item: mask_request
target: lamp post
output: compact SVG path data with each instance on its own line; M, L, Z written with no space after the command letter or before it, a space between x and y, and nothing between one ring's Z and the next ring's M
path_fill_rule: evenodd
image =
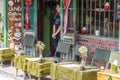
M30 27L29 20L30 14L29 9L33 2L33 0L24 0L26 8L25 21L25 28L27 31Z

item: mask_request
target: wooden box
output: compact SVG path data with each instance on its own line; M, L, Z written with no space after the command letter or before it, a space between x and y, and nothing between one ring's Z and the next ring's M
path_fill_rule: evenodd
M0 48L0 60L1 62L5 60L10 60L14 58L14 51L8 48Z
M120 74L113 74L109 72L98 72L97 75L97 80L109 80L110 75L112 78L112 80L120 80Z
M35 76L36 77L40 78L45 76L50 75L50 66L52 62L47 62L47 61L43 59L43 61L45 62L41 63L38 61L28 61L27 64L27 73L28 73Z
M51 80L97 80L97 72L99 70L94 68L82 71L78 68L80 68L80 65L78 64L76 64L72 62L73 63L65 63L51 64L50 74Z

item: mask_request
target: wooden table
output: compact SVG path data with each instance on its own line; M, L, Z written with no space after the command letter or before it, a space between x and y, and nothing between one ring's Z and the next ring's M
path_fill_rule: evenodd
M87 69L83 71L82 71L78 68L80 68L80 65L75 63L60 63L56 64L51 64L50 75L51 79L54 80L97 80L97 71L99 70L89 66L86 66Z
M98 72L97 75L97 77L98 75L97 80L108 80L111 75L112 79L113 80L120 80L120 73L116 73L116 74L111 73L111 72L112 71L108 70L104 72Z

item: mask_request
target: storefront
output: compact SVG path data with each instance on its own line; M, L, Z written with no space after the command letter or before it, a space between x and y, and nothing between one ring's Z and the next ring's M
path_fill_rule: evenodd
M76 20L78 20L78 24L77 22L79 28L78 32L79 32L77 39L77 43L79 43L86 46L90 46L90 53L88 58L91 58L88 60L90 64L90 62L92 58L92 56L96 48L100 48L109 50L114 51L119 51L119 47L118 49L119 43L119 24L117 20L116 19L116 0L80 0L80 1L78 0L77 10L79 15L77 16L80 18ZM84 29L82 28L85 27L86 29L86 33L83 33Z

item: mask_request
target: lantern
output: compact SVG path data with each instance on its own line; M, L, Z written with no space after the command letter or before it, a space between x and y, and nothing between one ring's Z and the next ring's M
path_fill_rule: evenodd
M86 34L87 33L87 29L84 27L83 26L82 33L82 34Z
M110 6L108 2L107 2L104 7L104 10L109 10L110 8Z
M26 8L26 9L25 22L25 28L27 31L30 27L29 20L30 14L29 9L33 2L33 0L24 0Z

